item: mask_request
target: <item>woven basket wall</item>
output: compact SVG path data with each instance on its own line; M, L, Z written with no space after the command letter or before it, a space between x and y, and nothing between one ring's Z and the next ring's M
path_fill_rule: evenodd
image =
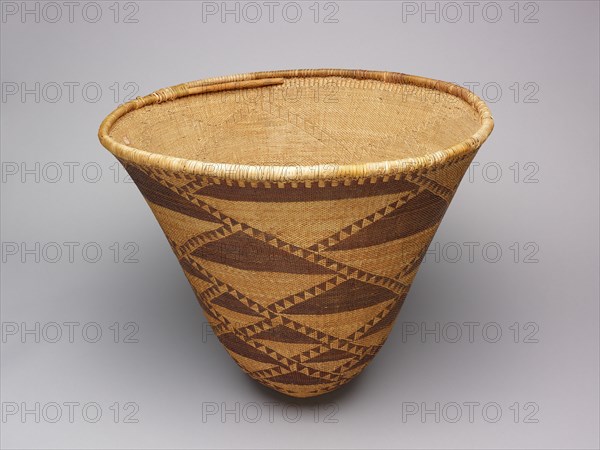
M238 365L254 379L282 393L299 397L315 396L336 389L360 373L384 344L426 251L468 165L493 128L492 116L483 102L467 90L448 83L396 73L342 70L302 70L246 74L188 83L161 90L121 106L104 120L99 133L101 143L121 161L143 194L168 239L216 335Z

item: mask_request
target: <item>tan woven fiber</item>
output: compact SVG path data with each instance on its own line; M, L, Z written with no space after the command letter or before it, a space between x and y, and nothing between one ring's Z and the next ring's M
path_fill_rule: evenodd
M251 377L278 391L297 397L315 396L336 389L361 372L385 342L422 259L465 172L476 153L493 129L493 118L484 102L464 88L445 82L397 73L356 70L321 69L251 73L190 82L164 89L120 106L103 121L99 131L100 142L120 160L143 194L166 235L212 327L231 356Z

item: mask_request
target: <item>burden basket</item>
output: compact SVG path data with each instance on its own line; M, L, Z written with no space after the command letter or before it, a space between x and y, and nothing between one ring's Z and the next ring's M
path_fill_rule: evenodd
M236 363L251 377L280 392L297 397L316 396L339 388L361 372L384 344L427 249L467 167L492 130L494 121L485 103L467 89L448 83L400 73L322 69L250 73L190 82L160 90L120 106L103 121L98 134L101 142L124 166L152 209L185 273L214 332Z

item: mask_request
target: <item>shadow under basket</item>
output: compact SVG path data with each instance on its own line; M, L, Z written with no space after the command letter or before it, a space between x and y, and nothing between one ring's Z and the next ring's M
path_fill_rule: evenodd
M493 129L493 119L485 103L469 91L453 84L405 74L356 70L319 69L253 73L201 80L164 89L122 105L105 119L99 130L100 141L123 164L145 198L168 239L217 337L238 365L253 378L275 390L294 397L313 397L339 388L362 371L385 342L424 255L471 160Z

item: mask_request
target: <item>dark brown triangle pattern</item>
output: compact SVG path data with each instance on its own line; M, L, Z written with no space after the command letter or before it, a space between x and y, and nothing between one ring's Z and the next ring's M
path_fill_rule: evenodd
M316 344L320 342L316 339L311 337L283 325L278 325L274 327L263 331L254 335L253 338L274 341L278 342L297 343Z
M322 362L337 361L346 359L350 358L354 358L354 355L345 351L340 350L336 349L331 349L312 358L306 361L314 363L317 362Z
M228 292L225 292L219 296L212 301L212 305L217 305L235 312L252 316L260 317L259 313L253 310L240 301Z
M394 293L382 287L370 284L354 279L350 279L326 292L323 293L301 303L296 304L281 312L285 314L321 315L332 314L366 308L391 299L395 297Z
M332 270L267 244L242 232L242 230L218 240L209 242L194 251L192 255L206 260L246 270L306 274L318 274L333 273Z
M380 244L412 235L437 225L445 213L448 203L442 198L426 190L378 221L368 225L359 231L329 248L331 250L346 250L371 246Z

